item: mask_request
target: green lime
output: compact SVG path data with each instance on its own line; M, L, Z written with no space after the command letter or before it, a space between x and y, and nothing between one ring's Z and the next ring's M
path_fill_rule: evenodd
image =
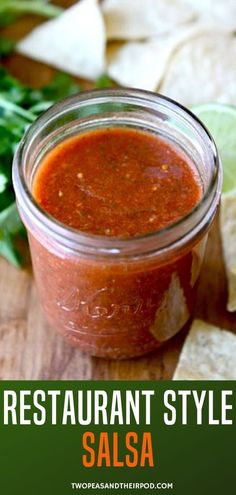
M223 192L226 193L236 189L236 107L231 106L218 103L211 103L193 107L192 110L207 128L213 137L217 146L223 167Z

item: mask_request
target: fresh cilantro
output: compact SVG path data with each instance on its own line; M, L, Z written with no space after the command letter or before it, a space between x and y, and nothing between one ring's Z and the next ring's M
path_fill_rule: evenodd
M113 84L108 75L104 74L103 75L99 77L95 83L95 88L100 89L112 87Z
M80 87L72 81L68 75L62 74L56 75L52 82L43 88L38 90L32 89L23 85L17 80L8 74L5 69L0 68L0 254L16 266L19 266L21 262L17 248L17 237L23 228L18 215L14 201L15 201L12 183L12 163L13 157L16 147L28 126L38 117L38 115L47 109L55 102L67 96L80 91Z
M0 254L6 258L9 262L16 266L21 266L21 258L15 244L16 236L22 232L23 228L15 203L13 203L7 208L3 210L0 214Z
M5 37L0 36L0 58L5 56L12 52L15 46L15 42L14 41L9 39Z
M66 96L70 96L80 91L80 86L72 81L71 77L69 75L62 73L58 73L49 85L44 86L41 90L38 95L40 102L41 100L50 101L58 101L66 97Z
M51 4L46 0L0 0L0 26L2 27L12 23L19 15L28 14L34 14L51 18L59 15L63 10L56 6Z
M7 177L2 173L0 173L0 193L2 193L6 190L6 186L8 181Z

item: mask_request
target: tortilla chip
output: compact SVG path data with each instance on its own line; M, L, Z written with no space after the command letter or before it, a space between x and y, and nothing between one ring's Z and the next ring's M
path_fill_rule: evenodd
M191 39L182 46L174 55L170 63L163 82L160 88L160 92L180 102L186 106L191 106L206 103L210 101L215 101L232 104L236 102L236 66L235 62L236 58L236 38L226 32L210 32L201 34Z
M130 42L113 51L112 56L108 50L108 57L111 61L107 71L110 77L121 85L131 87L155 91L163 75L171 53L171 48L170 44L166 45L166 40L161 39L144 42ZM153 64L153 61L157 59L159 64Z
M170 58L176 49L187 40L196 35L204 28L198 25L183 27L171 35L163 35L158 38L154 38L148 41L132 42L120 44L115 49L114 44L111 49L108 49L108 72L109 76L123 86L134 87L147 90L155 91L160 84L166 71Z
M224 25L228 27L232 30L235 30L236 26L236 4L235 0L186 0L189 5L190 6L195 9L197 15L199 20L209 21L218 25L222 27Z
M231 312L236 311L236 192L231 192L233 193L223 194L222 197L220 213L220 226L224 258L227 276L228 284L228 296L227 309Z
M105 49L106 41L104 21L99 7L98 0L83 0L68 9L56 19L44 23L35 29L21 41L17 44L17 50L22 54L45 63L72 74L76 76L92 79L96 78L104 72L105 68Z
M189 311L184 293L177 273L173 273L171 279L170 284L168 288L163 297L161 304L158 308L156 312L154 324L150 329L150 331L155 338L160 342L163 342L170 338L178 332L184 325L188 320L190 316Z
M104 0L102 5L106 26L108 39L132 40L150 38L164 33L171 32L176 27L184 24L195 18L195 9L184 0L144 0L116 0Z
M236 335L207 323L201 320L195 320L185 341L173 379L176 380L232 380L236 379Z

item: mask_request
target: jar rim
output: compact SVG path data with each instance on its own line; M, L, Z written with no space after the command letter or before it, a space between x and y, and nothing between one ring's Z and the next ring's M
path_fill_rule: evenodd
M200 234L213 219L220 197L222 182L222 169L214 139L203 123L187 108L166 96L148 91L130 88L120 89L113 88L101 90L97 89L82 92L66 98L55 104L34 121L26 131L16 150L13 163L13 181L18 207L23 219L30 216L34 218L34 225L47 236L47 233L68 252L90 255L99 254L105 256L117 257L124 256L134 257L141 255L164 254L170 247L174 249L191 240L195 235ZM208 186L196 206L178 220L156 231L132 237L116 237L86 233L66 225L54 218L40 207L35 200L27 184L22 164L23 160L24 149L30 145L30 141L35 132L42 128L46 122L76 105L77 108L91 104L102 103L109 98L118 102L135 104L141 102L148 112L153 110L153 105L161 104L161 109L171 109L182 116L186 120L191 123L193 128L207 141L208 148L214 163L214 170Z

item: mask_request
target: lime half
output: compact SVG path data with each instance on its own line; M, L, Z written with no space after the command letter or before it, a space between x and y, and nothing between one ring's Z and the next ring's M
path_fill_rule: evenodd
M207 128L213 137L217 146L223 167L223 192L226 193L236 190L236 107L226 105L218 103L211 103L198 106L192 108L193 113L200 119Z

